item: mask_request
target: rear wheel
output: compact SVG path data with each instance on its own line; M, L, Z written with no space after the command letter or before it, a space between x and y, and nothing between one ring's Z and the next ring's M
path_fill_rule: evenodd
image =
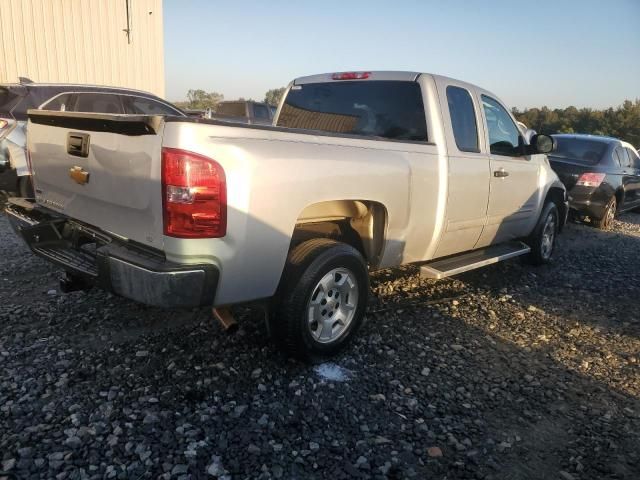
M354 248L347 244L325 239L313 239L296 246L289 256L272 321L272 329L280 346L289 354L304 360L312 360L333 355L345 347L355 335L363 321L369 289L369 279L367 267L361 254Z
M555 203L551 202L547 202L543 208L542 213L534 230L525 242L532 248L528 258L529 262L535 265L542 265L550 262L555 246L556 237L559 227L559 216L558 209Z
M18 193L20 197L27 198L34 198L34 192L32 180L30 175L18 177Z
M596 219L592 219L592 223L598 228L602 230L607 230L612 227L616 212L617 206L616 196L613 196L607 204L605 211L602 217Z

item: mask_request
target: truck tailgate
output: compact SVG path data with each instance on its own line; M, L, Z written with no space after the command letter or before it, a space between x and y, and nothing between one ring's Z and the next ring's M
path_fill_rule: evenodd
M162 249L162 214L161 171L162 117L144 116L91 114L29 110L28 143L37 203L70 217L123 237Z

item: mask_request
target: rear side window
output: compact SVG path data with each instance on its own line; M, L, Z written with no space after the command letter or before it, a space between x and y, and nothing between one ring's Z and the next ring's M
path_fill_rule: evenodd
M152 115L180 115L177 111L166 105L148 98L133 96L123 96L122 98L125 105L125 109L127 114Z
M266 106L257 104L254 104L253 106L255 118L260 119L269 119L269 110Z
M608 147L607 143L589 139L565 137L554 137L557 142L557 149L549 155L556 157L565 158L572 161L589 165L596 165L601 161ZM621 163L622 167L625 164Z
M8 116L15 108L19 104L22 97L19 92L13 90L13 89L4 87L0 87L0 116L4 115Z
M399 81L349 81L345 82L308 84L292 87L286 97L278 118L278 127L318 130L327 132L386 138L396 140L427 141L426 121L423 102L419 84L415 82Z
M111 94L87 93L79 93L77 96L77 100L72 111L79 112L88 112L114 114L122 114L123 112L119 96ZM72 110L67 106L67 112Z
M618 156L619 162L622 167L631 167L633 166L625 148L621 147L617 147L615 151L616 155Z
M72 94L61 94L52 99L40 107L41 109L45 110L62 111L66 111L71 102L70 101Z
M448 86L446 90L448 104L455 141L457 146L460 151L471 152L479 152L478 143L477 125L473 101L470 94L466 89L455 86Z
M635 151L630 148L626 148L627 153L632 167L637 169L640 168L640 159L638 155Z

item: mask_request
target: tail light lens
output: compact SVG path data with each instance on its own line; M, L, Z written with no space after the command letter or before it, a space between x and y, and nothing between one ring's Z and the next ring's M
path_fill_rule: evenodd
M582 173L575 185L579 185L589 187L596 187L600 186L606 175L605 173Z
M2 138L6 135L12 130L13 122L7 119L0 118L0 138Z
M162 148L162 179L164 222L164 235L181 238L218 238L226 235L227 206L226 201L226 180L223 168L212 159L189 151L171 148Z

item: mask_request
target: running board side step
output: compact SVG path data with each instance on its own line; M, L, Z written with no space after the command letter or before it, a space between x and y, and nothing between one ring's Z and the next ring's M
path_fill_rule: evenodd
M475 269L492 264L518 256L524 255L530 252L530 247L521 242L512 242L483 248L477 250L448 257L425 264L420 267L420 273L423 278L440 279Z

